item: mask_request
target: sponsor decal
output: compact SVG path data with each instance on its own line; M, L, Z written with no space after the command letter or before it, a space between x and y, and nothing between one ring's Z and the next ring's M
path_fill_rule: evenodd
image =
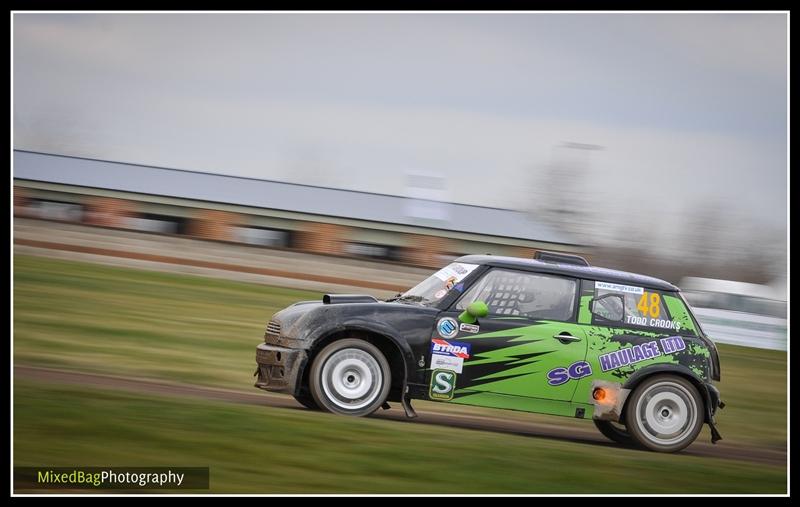
M455 279L453 283L458 283L473 271L473 270L479 266L475 264L451 263L450 265L446 266L435 273L434 276L447 283L451 278Z
M628 366L660 356L663 354L671 354L686 349L686 344L680 336L664 337L657 341L654 340L644 344L631 346L617 351L607 353L599 356L598 358L601 370L604 372ZM661 346L659 350L659 342Z
M441 289L434 294L434 298L436 299L440 299L446 295L448 291L445 289Z
M471 333L478 333L480 328L479 325L461 323L459 327L460 331Z
M548 383L549 385L554 386L562 385L570 380L576 380L593 374L589 363L585 361L577 361L566 367L560 367L552 369L547 373Z
M462 374L464 360L470 358L471 348L471 344L462 342L448 341L441 339L433 338L431 344L431 368L436 369L451 370Z
M673 336L660 339L660 341L664 354L671 354L675 352L681 351L686 349L686 345L683 339L679 336Z
M429 394L429 398L437 400L452 400L456 383L457 373L453 371L436 369L432 373Z
M595 283L595 289L599 290L602 289L625 293L642 294L644 293L644 289L642 287L630 286L619 284L597 281Z
M451 338L456 336L459 330L458 323L454 318L446 317L439 320L437 324L437 331L441 337L446 338Z
M456 276L451 276L446 280L445 285L445 289L448 290L452 289L458 280Z
M662 354L656 341L646 343L603 354L598 357L600 367L603 372L631 365L660 356Z
M463 292L464 288L464 284L463 283L459 283L453 288L459 292Z
M455 357L442 355L433 355L431 358L431 369L449 370L458 373L462 373L463 369L464 359L459 357Z
M447 355L454 357L459 357L463 359L469 359L471 350L471 344L462 342L450 341L433 338L431 344L431 350L433 354Z

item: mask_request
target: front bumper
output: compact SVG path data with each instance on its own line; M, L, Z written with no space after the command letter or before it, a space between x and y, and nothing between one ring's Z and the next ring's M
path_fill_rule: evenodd
M262 343L257 346L256 355L257 368L254 374L257 378L254 387L274 392L281 392L295 395L299 392L302 372L307 360L307 354L305 350L299 349L292 349Z

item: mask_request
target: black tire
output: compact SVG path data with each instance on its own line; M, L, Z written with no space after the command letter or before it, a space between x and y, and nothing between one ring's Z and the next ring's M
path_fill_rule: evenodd
M312 410L320 410L319 406L309 394L303 394L296 396L294 396L295 400L306 408Z
M636 443L647 449L659 452L676 452L690 445L698 436L704 423L705 409L703 401L697 389L688 379L675 375L655 375L646 379L636 388L627 401L625 411L626 428Z
M309 375L309 386L313 399L320 408L335 413L354 416L367 416L382 406L387 399L391 385L391 371L388 361L377 347L368 342L358 339L344 339L333 342L320 351L313 361Z
M600 420L594 419L593 421L598 430L606 437L611 440L622 445L629 446L634 446L636 443L627 430L627 428L621 423L604 420Z

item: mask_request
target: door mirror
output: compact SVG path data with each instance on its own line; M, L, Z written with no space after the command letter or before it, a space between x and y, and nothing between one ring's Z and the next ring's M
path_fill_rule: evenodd
M622 321L624 317L624 300L621 295L613 294L607 294L590 300L590 312L604 320L611 321Z
M459 321L469 324L473 324L477 322L478 318L482 318L488 315L488 306L484 301L478 300L470 304L466 309L466 310L459 315Z

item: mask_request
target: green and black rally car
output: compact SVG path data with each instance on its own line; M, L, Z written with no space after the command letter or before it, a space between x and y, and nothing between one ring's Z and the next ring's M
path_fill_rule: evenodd
M590 266L582 257L540 251L534 260L475 254L458 258L407 292L382 302L369 295L325 295L321 301L301 301L275 314L267 325L264 343L257 345L256 388L292 394L304 406L346 415L365 416L392 401L400 401L409 417L415 416L410 400L419 399L591 419L603 434L618 443L639 445L652 450L670 452L682 449L695 440L705 422L711 427L712 443L721 438L714 425L715 412L724 406L712 381L720 379L719 357L714 343L705 336L677 287L665 281L641 275Z

